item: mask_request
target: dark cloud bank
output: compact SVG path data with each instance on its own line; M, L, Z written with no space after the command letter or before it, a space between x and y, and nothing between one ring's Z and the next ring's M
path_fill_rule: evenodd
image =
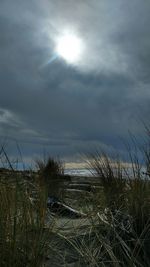
M0 130L1 142L7 141L10 154L16 153L14 149L14 139L20 144L24 158L32 157L40 153L45 149L52 155L59 155L65 158L70 159L80 152L84 153L100 145L108 150L110 146L122 150L117 137L126 138L129 129L136 134L140 134L142 130L141 119L148 123L150 114L150 13L150 2L145 0L128 1L118 0L113 1L107 0L102 1L94 0L80 0L76 1L68 0L41 0L37 1L1 0L0 5ZM55 35L60 34L65 27L72 27L81 35L86 45L86 49L81 61L76 65L69 65L59 58L47 64L53 55Z

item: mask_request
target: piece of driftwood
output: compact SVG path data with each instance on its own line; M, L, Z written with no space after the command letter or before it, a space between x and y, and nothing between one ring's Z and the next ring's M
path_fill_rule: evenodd
M60 201L55 197L48 197L47 206L52 213L58 215L62 217L70 218L74 219L87 217L86 216L86 214L80 212L72 208L65 204Z

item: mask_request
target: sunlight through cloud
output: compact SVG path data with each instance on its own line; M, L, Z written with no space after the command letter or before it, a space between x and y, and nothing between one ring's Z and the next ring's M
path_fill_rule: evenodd
M59 57L61 57L67 62L71 64L77 63L81 58L82 57L83 47L83 43L81 39L76 35L73 33L68 33L70 32L62 34L63 35L58 38L57 37L56 48L56 53L57 53Z

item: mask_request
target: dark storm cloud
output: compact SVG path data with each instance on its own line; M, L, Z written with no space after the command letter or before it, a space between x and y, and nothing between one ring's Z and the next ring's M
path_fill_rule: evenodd
M149 120L150 108L150 92L149 88L150 66L150 15L150 5L148 1L121 1L117 0L113 1L108 0L102 1L95 0L91 1L71 1L67 0L45 1L30 1L6 0L0 2L0 132L2 138L6 136L17 141L22 144L22 150L25 155L38 154L44 147L54 155L71 156L78 152L87 151L87 147L95 147L99 144L103 146L117 146L116 136L126 137L129 128L138 133L142 127L137 122L138 118ZM85 52L80 63L73 66L66 64L62 59L57 59L48 64L53 55L55 43L55 36L63 31L65 27L71 27L82 36L85 43Z

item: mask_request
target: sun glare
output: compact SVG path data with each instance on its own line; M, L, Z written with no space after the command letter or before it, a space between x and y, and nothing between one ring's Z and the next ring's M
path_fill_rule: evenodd
M58 38L57 42L56 49L57 54L69 63L75 63L79 61L80 60L83 48L82 42L80 38L73 34L65 34Z

